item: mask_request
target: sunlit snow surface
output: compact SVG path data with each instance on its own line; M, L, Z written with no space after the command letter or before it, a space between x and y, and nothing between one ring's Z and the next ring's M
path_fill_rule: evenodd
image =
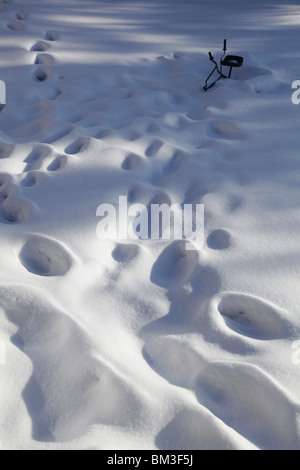
M147 1L7 0L0 3L0 78L6 85L6 105L0 113L0 445L1 449L299 449L300 376L299 255L300 212L299 155L300 106L292 104L292 82L300 80L299 59L300 6L294 1L151 0ZM126 196L129 204L205 205L204 244L188 246L185 240L98 239L96 209L103 203L117 207L121 196ZM219 61L225 37L229 53L244 56L243 66L233 70L232 79L220 81L205 93L202 88L213 66L208 57L209 50Z

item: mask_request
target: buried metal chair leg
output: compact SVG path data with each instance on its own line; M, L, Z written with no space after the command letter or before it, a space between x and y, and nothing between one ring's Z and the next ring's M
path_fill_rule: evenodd
M213 70L207 78L204 85L203 89L206 91L212 87L216 82L222 78L231 78L232 68L235 67L241 67L243 63L243 57L233 55L229 55L224 58L225 53L227 50L227 42L225 38L223 48L223 54L220 60L220 68L210 52L208 54L210 59L215 65ZM209 80L216 70L219 76L214 82L208 85ZM223 66L229 67L229 72L227 76L223 74Z

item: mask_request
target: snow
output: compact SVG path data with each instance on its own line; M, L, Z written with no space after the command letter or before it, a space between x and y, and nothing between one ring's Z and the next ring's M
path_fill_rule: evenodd
M0 78L6 85L6 105L0 112L0 411L0 448L7 450L146 449L150 450L255 449L300 449L299 341L300 337L299 242L300 225L299 146L300 107L292 103L293 83L300 79L298 42L300 9L297 1L179 0L63 0L7 0L0 3ZM99 239L97 208L107 203L118 209L119 198L127 196L128 205L204 205L204 243L175 239ZM221 80L205 93L202 87L213 66L208 57L209 50L218 61L226 37L228 53L244 57L242 68L234 68L230 80Z

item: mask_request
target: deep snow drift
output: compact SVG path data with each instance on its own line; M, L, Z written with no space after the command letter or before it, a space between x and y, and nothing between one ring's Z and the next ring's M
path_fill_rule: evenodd
M8 449L299 449L300 398L299 235L300 231L299 142L300 108L292 103L292 83L300 78L299 59L300 6L294 1L155 0L151 1L7 0L0 4L0 79L6 83L7 104L0 114L0 447ZM204 243L187 250L185 240L100 240L97 236L97 207L109 203L118 210L119 196L127 196L129 204L205 205ZM244 56L244 64L227 80L221 80L205 94L202 88L211 68L207 51L219 59L225 37L229 52Z

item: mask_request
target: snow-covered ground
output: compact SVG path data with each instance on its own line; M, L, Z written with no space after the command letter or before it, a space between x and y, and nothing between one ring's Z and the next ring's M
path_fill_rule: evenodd
M300 7L298 1L240 0L110 0L7 0L0 3L0 79L6 83L7 104L0 114L0 448L6 449L299 449L300 425L300 294L299 283L300 185L299 149L300 107L292 103L292 83L300 78L299 59ZM204 205L204 244L194 242L190 251L185 240L122 240L97 238L98 206L106 203L118 208L119 196L128 197L128 204ZM232 79L219 82L205 93L202 88L212 68L208 50L219 60L225 37L229 53L244 56L243 66L233 70Z

